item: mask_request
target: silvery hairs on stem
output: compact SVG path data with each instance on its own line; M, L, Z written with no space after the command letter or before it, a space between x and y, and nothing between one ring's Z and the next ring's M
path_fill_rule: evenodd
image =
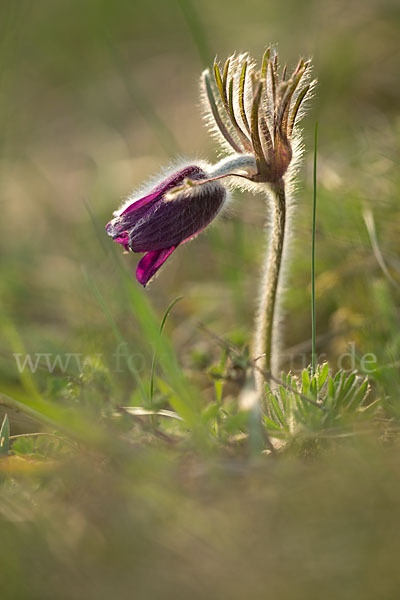
M279 307L279 291L282 286L282 271L285 235L289 233L287 219L288 192L292 192L297 167L302 154L302 144L299 123L304 114L305 103L312 95L317 80L311 80L311 60L300 59L292 73L288 75L287 67L280 68L278 54L269 47L264 54L260 68L248 54L234 55L227 59L222 69L214 62L213 72L203 71L201 82L204 111L207 124L227 157L214 167L214 177L220 178L231 175L240 176L232 180L235 184L253 191L266 193L268 200L267 226L269 237L266 256L263 264L253 346L253 358L259 357L258 367L277 374ZM263 386L260 370L255 372L260 394Z

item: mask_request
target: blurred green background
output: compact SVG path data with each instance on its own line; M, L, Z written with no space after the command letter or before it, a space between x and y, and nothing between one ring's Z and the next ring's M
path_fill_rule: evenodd
M354 341L357 357L373 352L378 357L371 380L374 390L398 403L399 293L377 263L362 213L372 209L380 251L394 281L400 282L399 62L400 7L397 0L249 0L245 1L129 0L3 0L0 5L0 223L2 335L0 341L1 391L20 400L30 384L21 382L12 353L78 353L85 357L100 355L95 384L83 398L73 389L73 380L35 373L35 386L59 402L86 403L96 413L99 394L104 406L137 403L138 386L130 371L114 372L116 345L126 338L139 361L140 376L149 377L153 347L140 328L116 264L113 245L103 228L123 198L177 156L217 160L218 150L202 123L198 77L216 56L222 60L235 51L247 51L260 59L267 44L277 44L281 61L294 66L300 56L312 56L319 83L304 124L305 156L297 190L292 251L285 298L284 351L308 362L311 349L310 278L313 125L319 121L317 237L317 306L318 350L334 362ZM321 469L289 463L281 474L237 477L238 465L228 466L221 480L214 472L209 486L200 466L185 458L178 469L169 465L182 459L147 456L145 461L104 476L84 463L81 471L67 471L63 485L51 483L42 472L39 483L7 481L2 559L12 577L25 577L31 588L8 584L6 598L41 598L131 597L131 586L140 573L139 597L244 597L265 597L262 549L267 540L268 576L277 598L312 597L340 598L392 598L391 557L398 552L383 511L387 510L397 526L395 500L399 484L385 488L384 477L397 478L396 465L368 466L376 451L368 446L357 477L352 448ZM173 308L166 328L181 365L208 398L214 387L206 371L219 360L221 349L198 323L243 347L250 342L260 261L265 244L264 199L236 192L230 212L196 240L180 249L143 294L149 299L159 320L174 297L185 297ZM386 591L365 583L364 574L377 566L388 585ZM230 581L243 563L242 586L236 589ZM137 256L122 257L134 277ZM213 518L224 533L215 546ZM324 555L328 544L332 563L314 557ZM150 585L154 569L163 583ZM11 432L27 426L14 419ZM320 588L311 585L317 570ZM313 499L322 509L315 518ZM386 547L385 559L378 558L378 550ZM302 540L309 535L305 558ZM349 560L335 561L342 551ZM294 511L292 493L300 500ZM329 499L334 486L337 503ZM54 576L46 583L47 568ZM47 520L40 509L51 512ZM336 515L326 531L333 510Z
M248 51L260 58L266 45L277 42L282 60L293 66L300 56L313 56L319 86L304 124L306 153L297 194L297 211L286 306L285 349L310 339L309 276L312 143L314 123L320 121L319 189L317 258L318 334L327 334L318 349L332 357L347 349L348 340L356 340L358 353L373 352L386 362L385 345L389 341L391 353L399 351L387 319L393 291L383 276L372 253L361 212L366 205L373 209L383 253L391 268L398 269L398 243L400 228L397 203L399 184L398 60L399 7L396 1L343 2L197 2L59 1L1 2L1 75L0 114L2 135L0 172L2 276L0 280L2 301L30 352L87 352L86 343L109 346L110 341L104 328L104 316L85 282L82 267L90 271L111 306L113 316L135 338L135 320L127 319L110 256L111 241L103 234L103 226L123 198L177 155L216 160L218 150L203 125L199 103L199 74L217 55L221 60L234 51ZM147 292L157 310L163 311L177 294L186 297L174 311L174 346L183 353L211 351L203 334L198 334L197 321L205 322L224 335L234 334L247 343L252 322L259 264L264 248L264 200L237 193L230 214L193 243L179 250ZM137 257L130 255L126 259L134 272ZM3 376L10 376L10 364L4 363Z

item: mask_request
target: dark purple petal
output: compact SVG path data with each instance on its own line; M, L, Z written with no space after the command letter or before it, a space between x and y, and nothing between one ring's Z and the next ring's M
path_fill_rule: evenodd
M182 184L186 178L192 180L207 180L207 174L198 166L188 166L171 175L154 188L147 196L132 202L105 226L107 233L127 250L146 253L137 265L136 275L139 282L145 286L179 244L183 243L193 238L213 220L222 207L226 194L225 188L216 181L189 186L170 197L168 192Z
M175 249L176 245L169 248L153 251L146 253L139 262L137 266L136 273L137 280L144 286L145 286Z
M181 169L177 172L170 175L151 191L152 194L157 194L161 196L171 189L177 186L185 180L186 178L194 180L202 179L206 178L206 173L199 167L194 165L190 165Z
M138 200L133 201L119 216L128 222L131 222L133 216L135 223L154 205L156 201L161 199L169 190L181 184L185 178L195 179L193 180L204 178L206 177L205 173L197 166L190 166L184 168L170 176L153 189L150 194Z
M119 215L110 221L106 226L106 232L116 242L123 245L127 251L128 248L129 238L129 231L134 223L136 223L157 200L159 195L153 193L138 200L132 203Z
M154 192L140 199L133 201L126 209L121 212L120 216L134 213L137 218L141 216L154 202L153 201L158 199L159 193Z
M129 247L136 252L142 252L161 249L167 247L176 246L184 241L193 237L206 227L216 216L223 204L226 194L224 187L218 182L214 182L194 187L171 200L163 199L146 212L142 219L131 229Z
M206 178L204 171L196 166L188 166L169 176L153 189L151 193L140 199L134 201L130 204L117 216L108 223L106 227L106 232L115 241L121 244L128 250L129 233L151 208L156 205L158 201L162 200L163 195L183 182L185 178L196 179Z

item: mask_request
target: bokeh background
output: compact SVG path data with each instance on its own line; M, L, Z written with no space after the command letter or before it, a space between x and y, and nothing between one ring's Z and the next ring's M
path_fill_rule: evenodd
M358 368L361 355L374 352L373 392L398 399L399 293L376 260L380 252L392 278L399 284L400 262L399 174L400 8L398 0L115 0L2 0L0 7L0 294L1 310L0 365L1 391L19 400L26 396L30 383L20 379L13 352L97 355L96 382L83 396L76 391L73 378L54 377L43 369L34 374L35 385L56 402L92 405L94 415L109 405L137 403L138 385L130 371L116 372L114 354L122 334L140 360L140 376L146 379L151 369L152 349L136 319L136 309L121 282L112 241L105 235L104 226L125 196L179 156L216 161L219 151L202 123L198 77L216 56L222 61L234 51L248 51L260 59L267 45L277 43L281 61L293 66L301 56L312 56L319 85L303 125L306 151L297 189L292 254L284 303L284 351L308 362L311 349L310 277L313 129L318 120L317 295L318 350L333 363L354 342ZM357 598L394 597L399 537L395 538L398 466L395 457L381 459L373 443L356 456L353 448L318 466L289 462L281 471L274 465L250 472L230 463L209 472L194 459L151 454L101 475L101 462L86 456L66 469L62 482L55 483L44 466L38 479L6 479L1 552L9 598L79 598L132 597L132 588L143 598L265 597L265 574L276 597ZM196 240L179 249L144 294L160 320L173 298L184 296L171 312L166 327L180 363L207 399L214 385L208 371L220 360L221 348L199 324L242 347L250 342L260 262L265 245L264 199L236 192L230 211ZM374 219L378 249L374 252L363 215L367 209ZM11 432L32 430L32 423L12 414ZM122 257L134 278L137 256Z
M103 226L124 197L178 156L217 160L218 149L204 127L199 106L199 74L216 56L223 61L232 51L248 51L260 58L267 44L277 43L282 61L294 66L300 56L312 56L319 85L304 126L306 153L297 194L297 213L286 305L285 350L310 340L310 255L312 159L314 124L319 121L319 189L317 255L318 334L323 337L318 349L334 358L355 339L358 353L375 352L382 361L392 332L388 313L392 291L374 257L361 212L367 206L373 209L380 246L390 269L398 269L399 99L398 60L399 7L397 1L248 2L168 1L164 2L48 1L33 2L1 2L1 80L0 109L1 129L0 198L1 203L2 301L30 352L88 352L85 343L100 337L99 346L110 344L104 316L87 285L84 270L88 270L108 302L115 319L135 338L135 321L126 315L110 255L111 241L103 234ZM259 266L265 243L264 232L265 209L263 199L237 193L230 213L206 234L179 250L146 292L157 310L163 311L175 296L185 296L172 315L174 345L189 360L189 354L203 355L211 351L207 338L198 332L197 321L204 322L218 332L248 342L253 316ZM134 273L137 256L126 257ZM11 374L7 363L2 374Z

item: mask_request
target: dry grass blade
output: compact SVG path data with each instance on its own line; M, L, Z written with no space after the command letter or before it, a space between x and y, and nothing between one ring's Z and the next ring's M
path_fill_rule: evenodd
M181 421L181 422L185 422L176 412L164 409L156 410L152 410L137 406L121 406L115 414L119 415L123 412L128 414L132 416L150 416L163 417Z
M363 217L368 233L373 251L376 259L382 271L388 280L393 285L398 289L400 289L400 285L392 276L387 267L379 246L376 230L374 217L371 209L368 208L363 211Z

